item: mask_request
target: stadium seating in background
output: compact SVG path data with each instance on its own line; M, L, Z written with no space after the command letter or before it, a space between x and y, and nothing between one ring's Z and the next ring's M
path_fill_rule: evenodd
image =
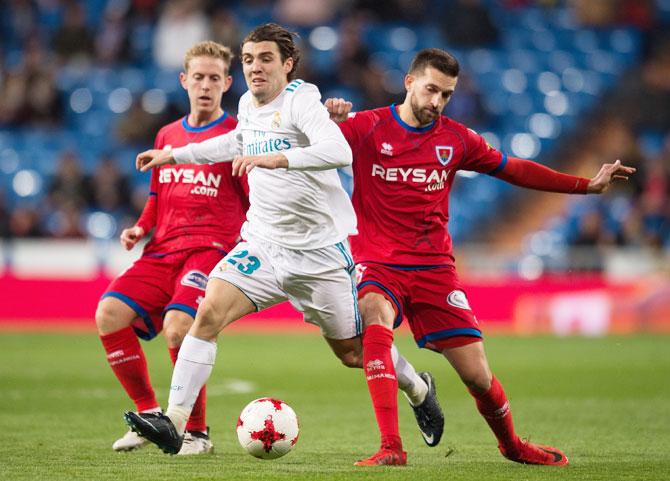
M165 43L176 26L168 20L186 7L192 21L193 42L206 35L238 45L241 35L256 24L277 18L294 19L305 49L304 76L318 84L324 95L351 98L359 110L403 99L403 75L413 55L423 47L443 47L453 52L463 65L459 89L446 113L478 130L493 146L513 155L561 167L564 160L552 154L561 143L567 142L594 108L607 101L605 97L643 58L644 26L600 23L597 28L581 24L583 11L572 2L557 2L557 7L511 6L514 2L483 1L476 9L467 2L431 1L431 13L401 2L354 2L354 9L334 6L332 11L310 11L311 17L273 8L269 1L213 6L193 0L172 0L160 8L157 2L121 2L114 0L86 0L80 8L58 2L12 2L0 22L0 76L0 197L4 203L2 236L84 236L110 240L137 215L149 176L135 173L131 164L136 152L149 146L158 126L186 112L187 100L177 81L177 70L182 53ZM603 204L591 201L572 203L563 219L552 219L546 230L564 255L568 245L589 242L594 222L617 244L627 245L630 213L636 212L643 223L635 232L663 247L670 243L667 214L657 216L644 189L659 190L650 184L637 193L616 192ZM457 244L482 238L482 233L515 198L518 190L486 176L465 173L458 178L451 206L451 231ZM69 201L66 215L52 200L49 189L57 177L59 158L72 151L88 183L110 158L118 165L120 183L127 186L122 205L91 201ZM8 87L25 80L38 66L44 80L44 102L18 114L18 107L7 102ZM668 148L661 148L667 129L635 133L645 171L656 172L659 161L667 174ZM452 21L479 22L483 29L475 35L453 31L440 20L448 10ZM244 80L235 68L233 92L224 99L226 109L234 112L237 96L244 91ZM666 24L670 14L660 1L653 15ZM56 220L80 223L71 229L55 229ZM309 18L329 18L325 24L311 25ZM600 219L591 223L589 213L596 211ZM347 172L342 172L343 183L351 185ZM20 101L30 103L30 94Z

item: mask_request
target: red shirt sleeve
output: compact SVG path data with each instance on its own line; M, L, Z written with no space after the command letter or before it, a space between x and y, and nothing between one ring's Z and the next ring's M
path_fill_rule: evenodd
M159 169L155 168L151 170L150 190L148 199L140 216L135 225L141 227L144 231L146 235L155 227L157 220L157 208L158 182L157 177ZM156 136L154 143L154 149L162 149L164 145L163 129L161 129Z
M366 135L371 131L373 126L372 117L365 112L359 112L353 114L345 121L339 124L339 126L344 136L354 153L358 150L361 142Z
M495 172L490 173L501 179L518 186L544 191L561 193L582 194L586 194L589 181L588 179L558 172L547 167L532 161L512 157L506 158L506 162Z
M465 145L464 157L458 168L464 170L475 171L481 173L490 173L496 170L504 162L505 156L499 151L489 145L484 138L471 129L466 128L464 141Z
M157 192L158 184L157 179L158 173L158 169L154 168L151 172L151 179L149 196L140 217L136 223L136 225L142 227L145 234L149 233L155 226L157 221Z

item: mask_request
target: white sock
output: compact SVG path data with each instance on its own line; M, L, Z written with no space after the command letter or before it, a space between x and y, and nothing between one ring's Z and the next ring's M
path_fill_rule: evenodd
M217 346L216 342L199 339L190 335L186 335L179 351L178 358L173 371L168 404L166 415L170 418L179 433L183 434L188 419L202 386L206 383L212 371L216 356Z
M399 387L413 406L420 405L424 401L428 391L428 387L424 380L418 375L414 368L399 352L395 344L393 344L391 352Z

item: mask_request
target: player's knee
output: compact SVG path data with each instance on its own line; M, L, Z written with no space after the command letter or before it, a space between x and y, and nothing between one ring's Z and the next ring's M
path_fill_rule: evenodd
M383 325L387 327L392 328L395 313L392 307L386 298L380 294L376 293L369 293L359 300L359 307L364 324L366 327L372 325Z
M103 299L98 304L95 315L95 321L98 333L102 335L112 333L129 326L133 323L131 319L118 309L111 303Z
M492 378L492 374L487 370L474 370L461 373L460 376L465 385L471 390L482 393L487 392L491 388Z
M230 322L227 318L229 310L220 305L205 298L200 305L198 309L194 326L196 336L204 338L211 338L216 337L223 327Z
M171 310L167 312L164 321L164 326L163 330L167 345L170 347L176 347L180 346L185 336L193 323L193 318L188 314L184 312L176 310Z
M200 325L206 325L213 324L218 316L219 312L214 303L210 302L208 299L204 299L201 303L198 309L196 317L196 322Z
M192 323L189 323L184 325L180 324L179 325L175 324L172 325L170 324L164 328L164 334L168 347L175 347L180 346Z

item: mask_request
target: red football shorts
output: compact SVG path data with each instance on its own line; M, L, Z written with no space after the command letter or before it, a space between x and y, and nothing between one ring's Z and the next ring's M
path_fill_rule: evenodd
M405 266L389 266L373 263L362 263L357 266L359 276L358 281L359 299L368 292L376 292L386 297L393 305L396 315L394 327L399 326L403 319L407 319L415 340L419 347L423 347L439 352L448 347L457 347L481 340L482 336L477 319L472 311L453 267Z
M182 311L195 318L198 305L204 296L209 274L216 264L225 256L225 252L218 249L208 248L204 249L186 250L159 256L144 255L111 283L101 298L114 297L122 301L134 310L139 315L132 325L139 338L147 340L154 338L163 328L163 316L169 310L174 309Z

